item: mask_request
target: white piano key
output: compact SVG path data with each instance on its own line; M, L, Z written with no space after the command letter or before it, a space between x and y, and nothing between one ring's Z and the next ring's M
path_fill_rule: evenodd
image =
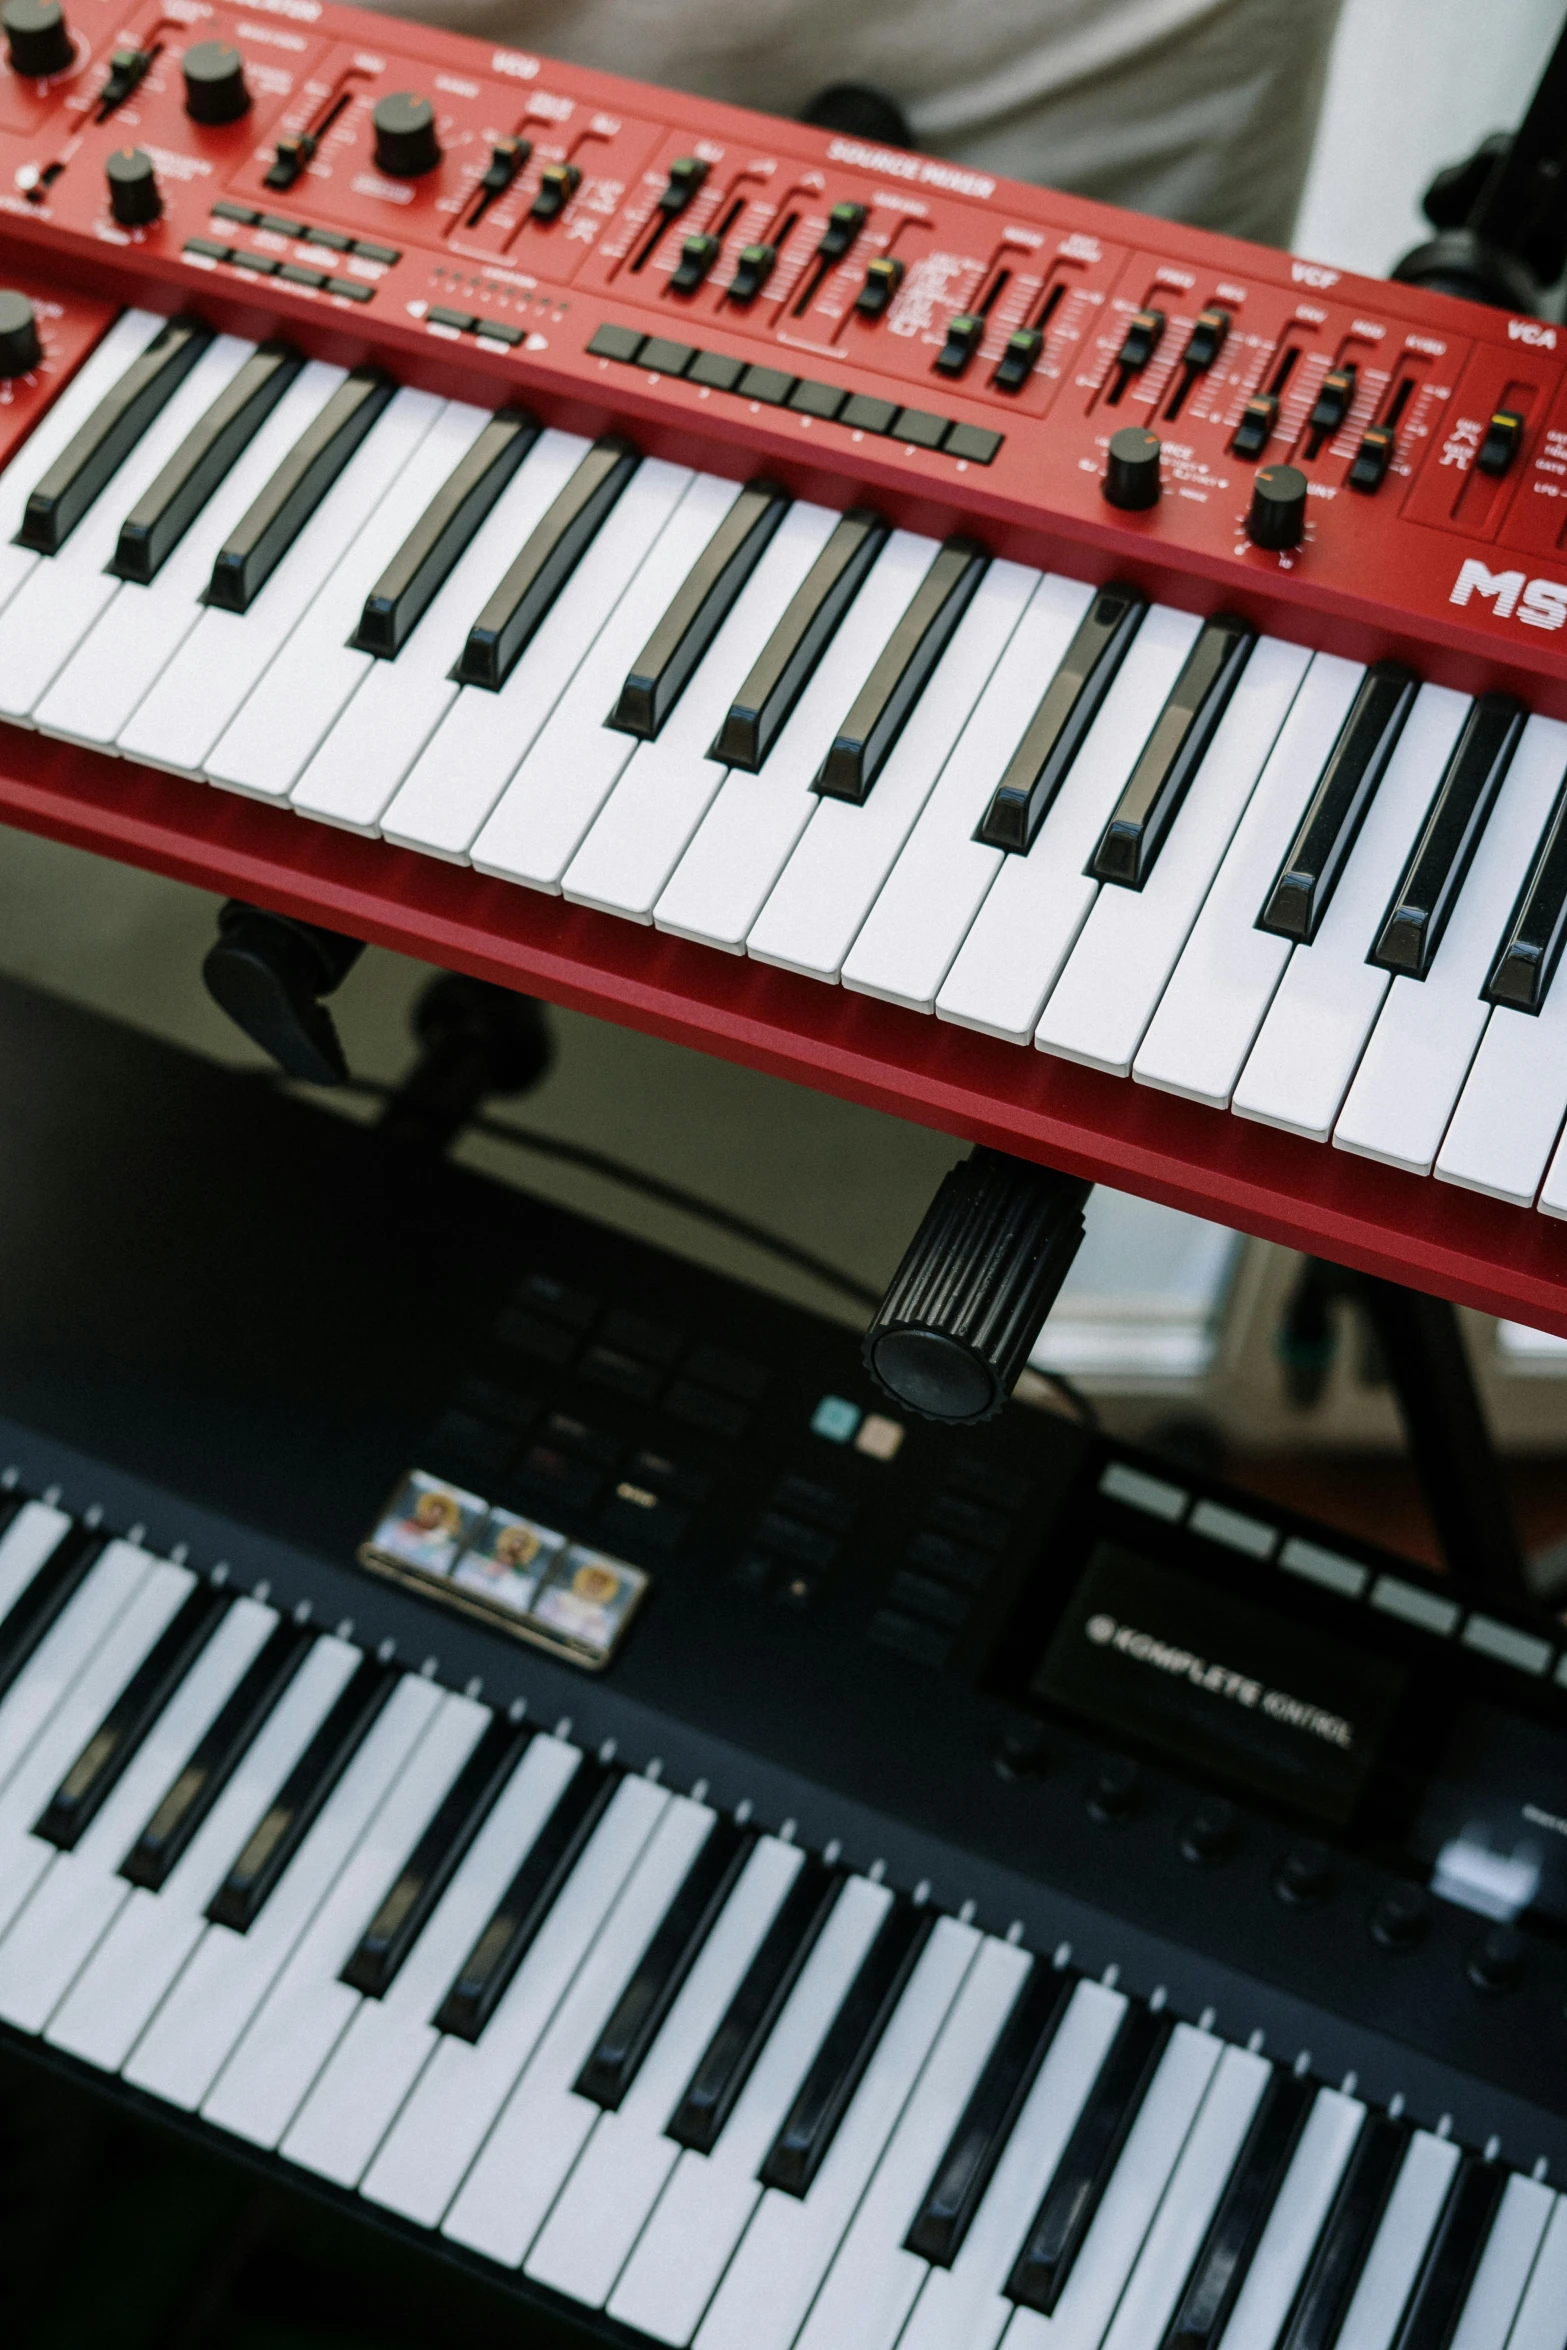
M620 600L471 847L471 862L478 870L556 893L580 845L640 744L637 739L606 724L631 665L740 492L740 484L711 475L696 474Z
M1567 2199L1558 2198L1539 2255L1529 2279L1518 2315L1507 2342L1507 2350L1567 2350Z
M1045 1000L1101 887L1084 869L1201 628L1196 616L1155 604L1148 612L1028 854L1006 856L936 998L937 1017L1020 1043L1030 1041Z
M208 346L55 555L41 558L0 614L0 716L20 721L30 714L101 613L122 590L120 581L104 568L114 553L121 524L207 409L254 352L255 345L232 336L219 336Z
M589 2306L601 2307L681 2151L677 2142L662 2133L712 2035L715 2017L723 2016L803 1861L800 1849L767 1837L760 1840L619 2110L601 2116L525 2264L528 2276Z
M1333 1132L1334 1146L1421 1174L1430 1174L1447 1125L1489 1018L1490 1008L1480 994L1550 810L1567 760L1567 724L1535 716L1529 719L1426 979L1395 976Z
M1019 2307L1004 2338L1005 2350L1098 2350L1145 2242L1223 2050L1223 2044L1206 2031L1178 2023L1142 2104L1051 2318Z
M1314 657L1133 1062L1134 1081L1225 1108L1289 959L1291 942L1256 928L1258 916L1365 674L1363 666L1320 653Z
M659 460L644 460L499 692L464 687L401 785L380 822L385 839L454 861L463 861L492 810L587 656L694 478L690 470Z
M210 606L117 737L123 754L186 774L199 775L205 759L333 571L407 467L445 406L435 395L404 388L396 393L244 614Z
M6 1618L70 1528L71 1521L66 1513L42 1501L26 1501L0 1539L0 1638Z
M602 2109L571 2087L716 1820L712 1810L689 1797L673 1796L627 1880L599 1937L530 2060L442 2224L442 2234L511 2268L519 2266Z
M135 710L202 617L205 608L201 602L218 550L342 380L344 370L316 362L304 368L242 451L149 586L124 583L38 705L34 715L40 730L99 747L111 747Z
M441 1690L418 1675L407 1675L393 1691L247 1933L211 1923L122 2070L125 2080L188 2112L200 2104L324 1898L330 1893L384 1795L441 1702Z
M449 673L461 655L471 625L516 554L589 448L580 435L548 430L541 433L473 537L395 660L374 660L296 784L290 798L298 811L353 830L374 833L386 806L460 692Z
M136 1887L48 2025L45 2037L51 2043L107 2071L117 2072L205 1929L204 1908L358 1664L359 1652L343 1641L326 1636L315 1643L253 1739L185 1853L158 1891Z
M1273 2069L1263 2057L1232 2046L1222 2055L1105 2339L1105 2350L1158 2350Z
M1389 2350L1442 2210L1460 2156L1457 2145L1421 2131L1412 2138L1338 2335L1335 2350Z
M1083 583L1046 574L1039 582L948 761L840 968L845 987L932 1012L939 989L1004 860L1003 853L973 839L992 795L1087 610L1094 590Z
M839 728L940 548L935 538L898 530L891 534L826 647L760 771L727 770L653 910L656 926L736 954L819 801L811 787ZM789 599L768 597L768 635ZM922 697L905 731L920 732L924 713ZM813 562L825 539L819 521L811 537ZM744 677L737 669L725 707ZM798 507L793 511L817 518L824 510ZM873 804L883 779L878 778L869 795Z
M1308 649L1265 637L1255 646L1218 730L1145 886L1139 891L1114 886L1101 889L1044 1009L1034 1040L1047 1052L1125 1077L1309 666Z
M764 2194L696 2336L697 2350L785 2350L793 2342L976 1957L980 1938L975 1929L943 1917L929 1938L811 2186L802 2199L771 2188Z
M1233 1113L1319 1141L1327 1141L1391 982L1391 974L1366 959L1469 709L1470 699L1449 688L1422 685L1313 942L1295 947L1231 1098Z
M247 699L239 708L203 762L209 781L262 798L285 799L375 659L350 645L371 589L490 419L489 410L450 401L440 411L336 565ZM389 407L358 454L373 450L393 411Z
M757 2175L813 2057L891 1905L891 1895L881 1886L857 1877L847 1880L711 2154L683 2152L607 2304L608 2314L666 2344L688 2344L763 2193Z
M1493 1007L1433 1168L1437 1180L1477 1191L1521 1207L1529 1206L1550 1170L1542 1206L1547 1214L1563 1214L1563 1173L1551 1160L1567 1109L1567 988L1559 971L1537 1016L1505 1006Z
M32 489L166 322L162 317L136 308L123 311L63 388L0 475L0 611L40 561L49 560L15 542Z
M132 1598L113 1622L111 1635L98 1643L0 1792L0 1934L9 1926L58 1850L31 1833L33 1824L127 1682L192 1589L195 1579L188 1569L156 1560L139 1579Z
M728 771L707 754L731 702L840 518L833 510L801 501L790 506L655 742L639 744L562 878L566 898L645 922Z
M1029 2226L1063 2154L1128 2005L1123 1994L1087 1981L1078 1984L951 2268L929 2270L898 2350L994 2350L1014 2310L1002 2291Z
M361 2191L369 2200L430 2228L441 2218L597 1936L670 1800L668 1793L643 1778L622 1783L490 2020L475 2044L444 2035L362 2182Z
M1364 2121L1365 2106L1340 2092L1324 2089L1317 2094L1223 2334L1220 2350L1275 2350Z
M903 2247L929 2183L1030 1970L1027 1953L988 1937L977 1952L910 2098L798 2336L799 2350L892 2350L928 2269L926 2261Z
M1450 2339L1449 2350L1505 2350L1557 2198L1547 2186L1517 2174L1509 2179L1461 2313Z
M750 957L832 982L886 882L1039 582L1041 574L1017 563L994 562L981 583L920 700L916 721L907 726L863 805L816 797L805 827L744 941Z
M30 1900L0 1944L0 2016L20 2029L38 2033L132 1889L116 1870L163 1794L277 1622L276 1612L246 1597L236 1601L206 1643L90 1826L70 1853L43 1844L44 1874Z
M581 1759L576 1750L547 1735L534 1738L384 1997L363 1999L280 2145L284 2157L343 2186L356 2185L440 2038L430 2020Z
M338 1978L377 1908L491 1718L489 1709L463 1696L448 1693L386 1794L315 1915L201 2104L204 2119L257 2145L275 2148L361 2001L362 1994Z
M7 1790L13 1774L29 1758L45 1728L145 1580L153 1564L150 1554L128 1542L109 1542L0 1701L0 1791Z

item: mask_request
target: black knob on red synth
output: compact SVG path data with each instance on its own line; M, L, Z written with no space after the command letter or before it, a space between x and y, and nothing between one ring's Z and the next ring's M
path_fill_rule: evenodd
M240 119L250 107L251 97L246 83L242 53L233 45L218 39L198 43L186 50L182 61L186 111L194 121L206 125L222 125Z
M442 158L431 101L412 92L391 94L377 102L372 116L375 138L374 157L377 168L394 177L417 177L433 169Z
M122 226L131 227L149 225L161 216L163 205L152 158L141 148L120 148L111 153L105 166L112 216Z
M1305 475L1292 465L1280 464L1263 467L1256 476L1246 527L1248 536L1257 547L1282 551L1298 546L1304 531L1308 484Z
M1147 510L1158 502L1161 489L1160 469L1161 443L1157 435L1142 427L1130 426L1119 429L1109 442L1103 492L1107 501L1119 509L1131 511Z
M999 1412L1023 1369L1082 1239L1087 1183L982 1147L945 1177L865 1336L864 1360L877 1382L905 1407L932 1419L961 1423L985 1420Z
M59 0L6 0L0 18L6 36L9 64L14 72L34 79L64 72L74 63L74 48Z
M42 353L34 306L26 296L15 290L0 290L0 379L8 379L25 374L39 363Z

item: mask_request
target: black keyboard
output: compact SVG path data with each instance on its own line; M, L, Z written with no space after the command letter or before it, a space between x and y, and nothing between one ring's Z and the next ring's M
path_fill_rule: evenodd
M10 2043L480 2268L607 2340L822 2350L1562 2350L1567 2340L1567 1645L1557 1625L1458 1593L1441 1577L1023 1406L977 1434L902 1421L868 1385L853 1333L15 986L0 989L9 1114L0 1137L0 1913L0 2023Z

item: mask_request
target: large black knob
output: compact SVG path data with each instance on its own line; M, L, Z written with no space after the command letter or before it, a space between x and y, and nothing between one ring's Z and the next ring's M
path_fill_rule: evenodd
M227 124L241 118L251 106L241 51L226 41L208 40L194 45L185 51L182 62L186 112L198 123L215 126Z
M1119 509L1131 511L1147 510L1158 502L1161 489L1160 469L1161 443L1157 435L1143 427L1129 426L1116 431L1109 443L1103 493L1107 501Z
M1246 527L1248 536L1257 547L1272 550L1287 550L1299 544L1304 530L1308 484L1303 472L1285 463L1264 467L1256 474Z
M441 149L437 138L434 109L428 99L413 93L397 93L384 98L376 104L372 117L375 137L374 158L378 169L394 177L417 177L433 169L441 160Z
M25 374L39 363L42 353L33 303L19 291L0 289L0 379L8 379Z
M152 158L141 148L120 148L111 153L105 166L112 214L116 222L127 227L149 225L161 216L163 205Z
M59 0L7 0L0 16L7 42L9 64L15 73L32 78L41 78L67 71L74 62L74 48Z
M1082 1240L1087 1182L981 1147L945 1178L864 1338L864 1359L873 1376L903 1407L932 1419L958 1423L986 1420L998 1412L1017 1381Z

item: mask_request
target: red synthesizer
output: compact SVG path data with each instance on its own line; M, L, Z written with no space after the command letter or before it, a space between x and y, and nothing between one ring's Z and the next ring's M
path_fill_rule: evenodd
M1567 393L1558 330L982 174L309 0L219 6L6 0L0 96L0 803L5 820L466 970L1567 1334L1567 794Z

